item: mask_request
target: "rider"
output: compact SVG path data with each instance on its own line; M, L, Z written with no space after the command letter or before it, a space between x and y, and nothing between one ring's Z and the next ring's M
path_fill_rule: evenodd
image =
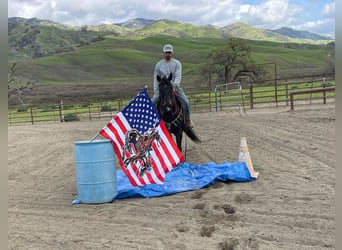
M161 77L166 76L167 78L171 72L172 74L172 79L171 81L174 87L174 91L178 93L178 96L184 104L186 112L186 125L185 123L186 128L192 128L192 124L190 118L190 112L189 101L180 85L181 79L182 70L182 66L179 60L172 58L173 48L172 44L166 44L163 48L164 59L160 60L155 66L154 73L154 94L152 100L155 105L158 100L159 96L159 83L157 80L157 74Z

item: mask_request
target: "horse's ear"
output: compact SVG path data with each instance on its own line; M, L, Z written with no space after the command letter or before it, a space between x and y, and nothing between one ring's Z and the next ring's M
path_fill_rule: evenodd
M161 78L158 74L157 76L157 81L160 82L161 80Z
M169 82L172 78L172 73L170 73L168 78Z

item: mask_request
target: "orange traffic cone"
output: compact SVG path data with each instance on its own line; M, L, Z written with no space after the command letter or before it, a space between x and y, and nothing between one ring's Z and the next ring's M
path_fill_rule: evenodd
M254 171L252 162L250 156L249 151L247 145L246 137L241 137L240 148L239 154L238 157L238 161L241 162L246 162L246 164L249 170L252 177L257 178L257 177L259 173Z

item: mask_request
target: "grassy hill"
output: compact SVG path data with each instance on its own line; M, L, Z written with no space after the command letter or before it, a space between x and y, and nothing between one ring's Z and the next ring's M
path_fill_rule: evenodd
M66 29L50 25L40 25L25 23L8 23L8 42L9 46L8 55L8 60L11 61L27 57L35 58L52 55L58 53L75 50L76 47L84 44L88 44L107 32L85 31L81 31L73 29Z
M106 36L104 39L90 44L78 47L71 51L49 56L42 57L34 59L23 59L18 62L18 69L22 72L28 75L34 72L39 72L40 78L43 83L92 82L107 83L114 80L119 81L134 79L140 79L144 81L151 79L155 63L162 58L161 48L164 43L172 43L175 49L174 57L182 61L183 67L183 74L185 78L195 78L197 81L200 74L200 65L205 61L205 57L211 49L224 44L226 40L222 38L177 38L165 36L158 36L139 39L117 37L113 36ZM282 71L301 70L307 72L324 71L329 52L327 45L310 45L290 43L277 43L273 42L246 40L252 46L252 57L258 63L275 62L280 73Z
M164 35L181 38L192 38L205 37L220 38L224 37L223 32L219 29L212 26L202 26L200 27L185 23L164 19L162 19L142 28L135 31L134 34L138 36L146 37L160 35Z
M78 47L104 38L104 36L112 36L124 38L133 38L138 39L157 36L171 36L177 38L226 38L231 36L251 40L316 44L326 44L332 41L328 39L324 40L322 36L309 36L313 38L321 38L321 40L317 39L301 39L295 37L297 36L303 38L303 32L297 32L293 30L288 30L289 37L273 31L255 28L244 23L235 23L222 28L216 27L212 25L201 26L197 26L172 20L164 19L154 21L152 20L139 19L131 20L121 24L85 25L81 27L61 24L47 20L42 20L34 18L30 19L18 18L13 17L8 19L8 60L12 61L27 57L37 58L74 50Z

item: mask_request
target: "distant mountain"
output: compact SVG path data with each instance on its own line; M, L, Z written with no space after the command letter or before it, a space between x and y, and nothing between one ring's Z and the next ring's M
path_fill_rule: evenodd
M276 30L268 30L256 28L241 22L231 24L221 28L213 25L197 26L190 24L167 19L155 20L140 18L133 19L122 23L111 24L73 26L59 23L48 20L43 20L35 18L26 19L19 17L10 17L8 20L8 59L11 60L15 58L29 57L34 58L46 56L58 53L62 53L73 50L77 47L85 45L102 40L107 36L124 37L138 37L142 38L158 36L170 36L174 38L220 38L235 37L252 40L280 42L303 43L309 43L314 44L331 42L335 40L305 31L298 31L287 28L283 28Z
M323 40L332 40L332 38L330 37L324 36L306 31L296 30L287 27L283 27L278 29L273 30L269 30L269 31L285 36L300 39Z
M121 27L130 28L142 28L151 24L157 21L155 20L140 18L135 18L137 19L132 19L122 23L117 23L113 24Z
M53 26L66 29L79 29L79 27L70 25L64 24L59 23L48 20L35 18L30 18L28 19L20 17L12 17L8 18L8 24L21 23L33 25L38 25Z
M270 31L253 27L245 23L241 22L237 22L226 26L222 28L223 33L234 37L243 38L241 39L257 40L274 41L281 42L293 42L293 40L288 37L277 34Z

